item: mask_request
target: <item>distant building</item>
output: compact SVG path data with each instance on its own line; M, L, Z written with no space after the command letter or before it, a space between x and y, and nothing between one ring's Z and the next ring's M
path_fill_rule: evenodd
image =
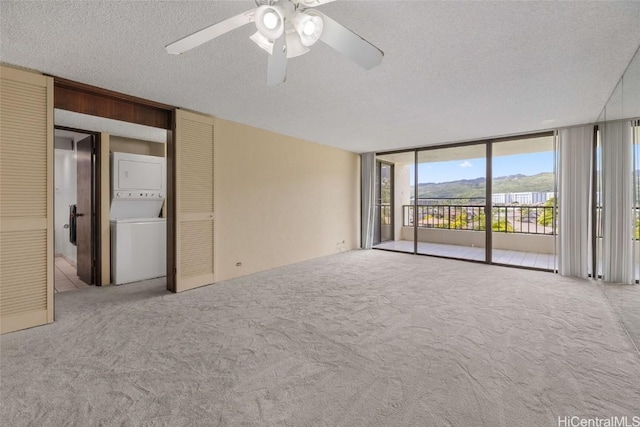
M512 199L511 203L524 204L532 204L533 202L533 193L529 192L520 192L516 193L509 193L512 195Z
M513 204L527 205L536 204L542 204L554 196L554 192L514 192L512 193L496 193L492 194L492 200L493 204L502 204L506 205Z

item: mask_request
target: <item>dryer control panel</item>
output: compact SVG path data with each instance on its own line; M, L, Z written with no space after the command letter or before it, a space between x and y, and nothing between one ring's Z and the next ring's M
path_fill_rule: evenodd
M128 191L117 191L114 195L114 199L140 199L144 200L153 199L164 199L164 193L160 192L140 192L132 191L134 192Z

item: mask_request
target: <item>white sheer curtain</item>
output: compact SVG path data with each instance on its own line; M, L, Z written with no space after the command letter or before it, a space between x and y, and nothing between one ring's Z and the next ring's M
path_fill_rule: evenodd
M559 212L557 248L558 262L558 271L561 275L587 278L589 273L589 260L591 241L590 219L591 209L593 134L594 130L593 126L587 126L560 130L558 136L559 163L558 168L558 204Z
M361 212L362 216L361 223L361 244L363 249L371 249L373 243L375 222L375 175L376 171L375 162L375 153L365 153L361 155L361 175L362 197L362 203Z
M606 123L601 134L602 164L602 243L603 247L602 256L602 276L604 281L628 284L634 283L634 192L632 130L632 122L628 122Z

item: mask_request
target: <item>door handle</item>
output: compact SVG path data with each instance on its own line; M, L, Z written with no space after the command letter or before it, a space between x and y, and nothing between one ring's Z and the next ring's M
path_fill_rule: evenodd
M75 216L77 217L81 217L85 215L82 213L76 213Z

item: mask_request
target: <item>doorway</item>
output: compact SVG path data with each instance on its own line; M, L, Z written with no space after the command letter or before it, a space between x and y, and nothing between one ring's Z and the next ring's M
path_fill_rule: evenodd
M112 284L118 285L154 279L161 285L166 275L166 241L165 170L167 130L153 129L134 124L55 109L56 132L71 139L64 148L70 148L70 170L66 176L76 176L71 193L64 204L58 203L58 231L55 236L59 246L71 247L71 255L56 261L65 267L64 274L79 289L78 278L83 284L100 286ZM59 271L58 276L68 290L74 290ZM150 180L161 185L148 186ZM63 167L57 164L59 176ZM64 190L56 185L58 194Z
M100 216L97 208L100 196L96 184L97 170L99 166L99 153L100 135L93 132L69 128L56 127L54 133L54 190L55 229L54 233L55 263L54 285L56 293L83 289L96 283L100 273L98 224Z

